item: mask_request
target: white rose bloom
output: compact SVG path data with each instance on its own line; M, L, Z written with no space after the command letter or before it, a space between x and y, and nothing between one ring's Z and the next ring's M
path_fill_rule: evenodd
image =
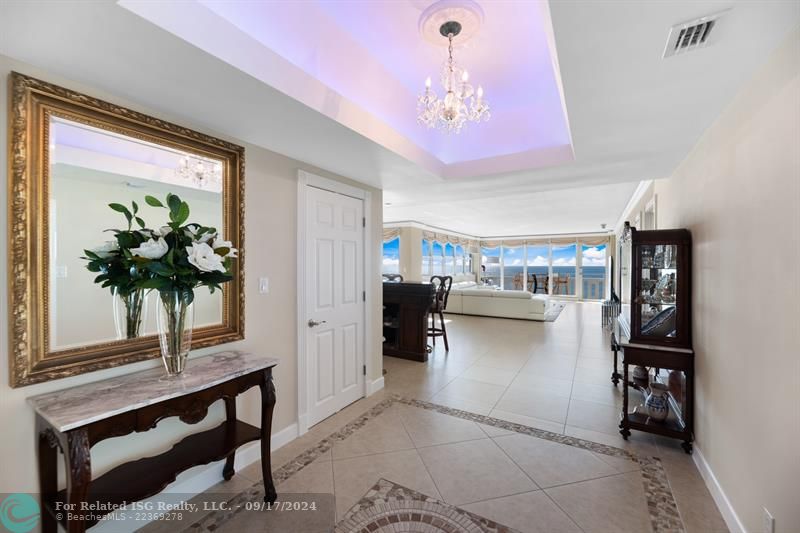
M163 238L159 237L158 239L149 239L148 241L144 242L137 248L133 248L130 250L133 255L150 259L158 259L164 256L168 252L169 248L167 243Z
M204 272L220 271L224 273L226 270L222 262L222 257L215 253L213 249L207 243L201 242L195 242L187 247L188 261L195 267Z
M119 250L118 242L116 240L112 241L107 241L103 244L91 250L94 253L98 256L102 258L107 258L111 256L115 252Z
M152 231L154 234L160 237L164 237L170 233L172 232L172 228L168 226L162 226L162 227Z
M228 248L229 252L222 257L226 258L229 257L234 258L238 257L238 250L232 246L232 242L220 239L215 239L212 246L215 251L222 248Z

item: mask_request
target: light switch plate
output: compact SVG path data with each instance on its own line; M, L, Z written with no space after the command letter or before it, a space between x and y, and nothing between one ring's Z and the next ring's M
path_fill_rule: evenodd
M269 279L266 277L263 277L259 278L259 291L261 294L265 294L269 293Z

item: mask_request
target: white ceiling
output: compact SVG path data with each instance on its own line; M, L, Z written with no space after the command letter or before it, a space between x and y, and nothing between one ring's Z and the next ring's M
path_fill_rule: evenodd
M267 148L384 189L386 220L415 220L475 235L526 234L598 231L600 223L614 224L639 180L668 177L739 88L800 19L800 2L620 1L552 1L549 6L576 161L552 167L446 180L407 157L408 140L398 134L388 149L256 79L234 66L238 57L215 58L110 1L94 2L6 0L0 4L0 52L64 77L155 110L173 121L184 122ZM714 30L719 33L716 44L683 56L660 59L669 26L734 5ZM343 98L328 92L326 105L341 106ZM197 30L212 33L218 28L201 27ZM257 63L264 58L252 57L248 60ZM503 3L514 10L515 2Z

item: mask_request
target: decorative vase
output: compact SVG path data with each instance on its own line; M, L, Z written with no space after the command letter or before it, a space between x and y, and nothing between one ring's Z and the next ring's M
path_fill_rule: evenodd
M645 407L648 415L652 420L659 421L663 421L667 418L669 410L668 397L668 387L660 383L654 382L650 384L650 392L647 397L645 403Z
M178 376L183 372L188 354L190 350L194 318L193 291L159 291L160 303L157 322L162 359L168 376Z
M117 339L121 340L126 339L131 339L139 337L142 324L147 314L147 293L145 289L137 289L130 293L124 294L120 291L118 287L114 287L113 292L113 307L114 321Z

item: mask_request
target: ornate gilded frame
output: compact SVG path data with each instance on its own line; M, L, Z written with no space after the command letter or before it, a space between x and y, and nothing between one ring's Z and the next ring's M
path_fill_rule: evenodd
M18 387L117 366L156 357L160 354L157 336L101 343L51 352L49 345L49 285L48 210L41 207L47 205L49 177L48 141L50 116L58 116L115 132L223 161L223 233L240 251L234 279L224 286L222 324L196 328L193 332L193 349L244 339L244 178L245 156L243 147L104 101L12 71L9 77L10 92L9 135L8 211L9 358L11 387Z

